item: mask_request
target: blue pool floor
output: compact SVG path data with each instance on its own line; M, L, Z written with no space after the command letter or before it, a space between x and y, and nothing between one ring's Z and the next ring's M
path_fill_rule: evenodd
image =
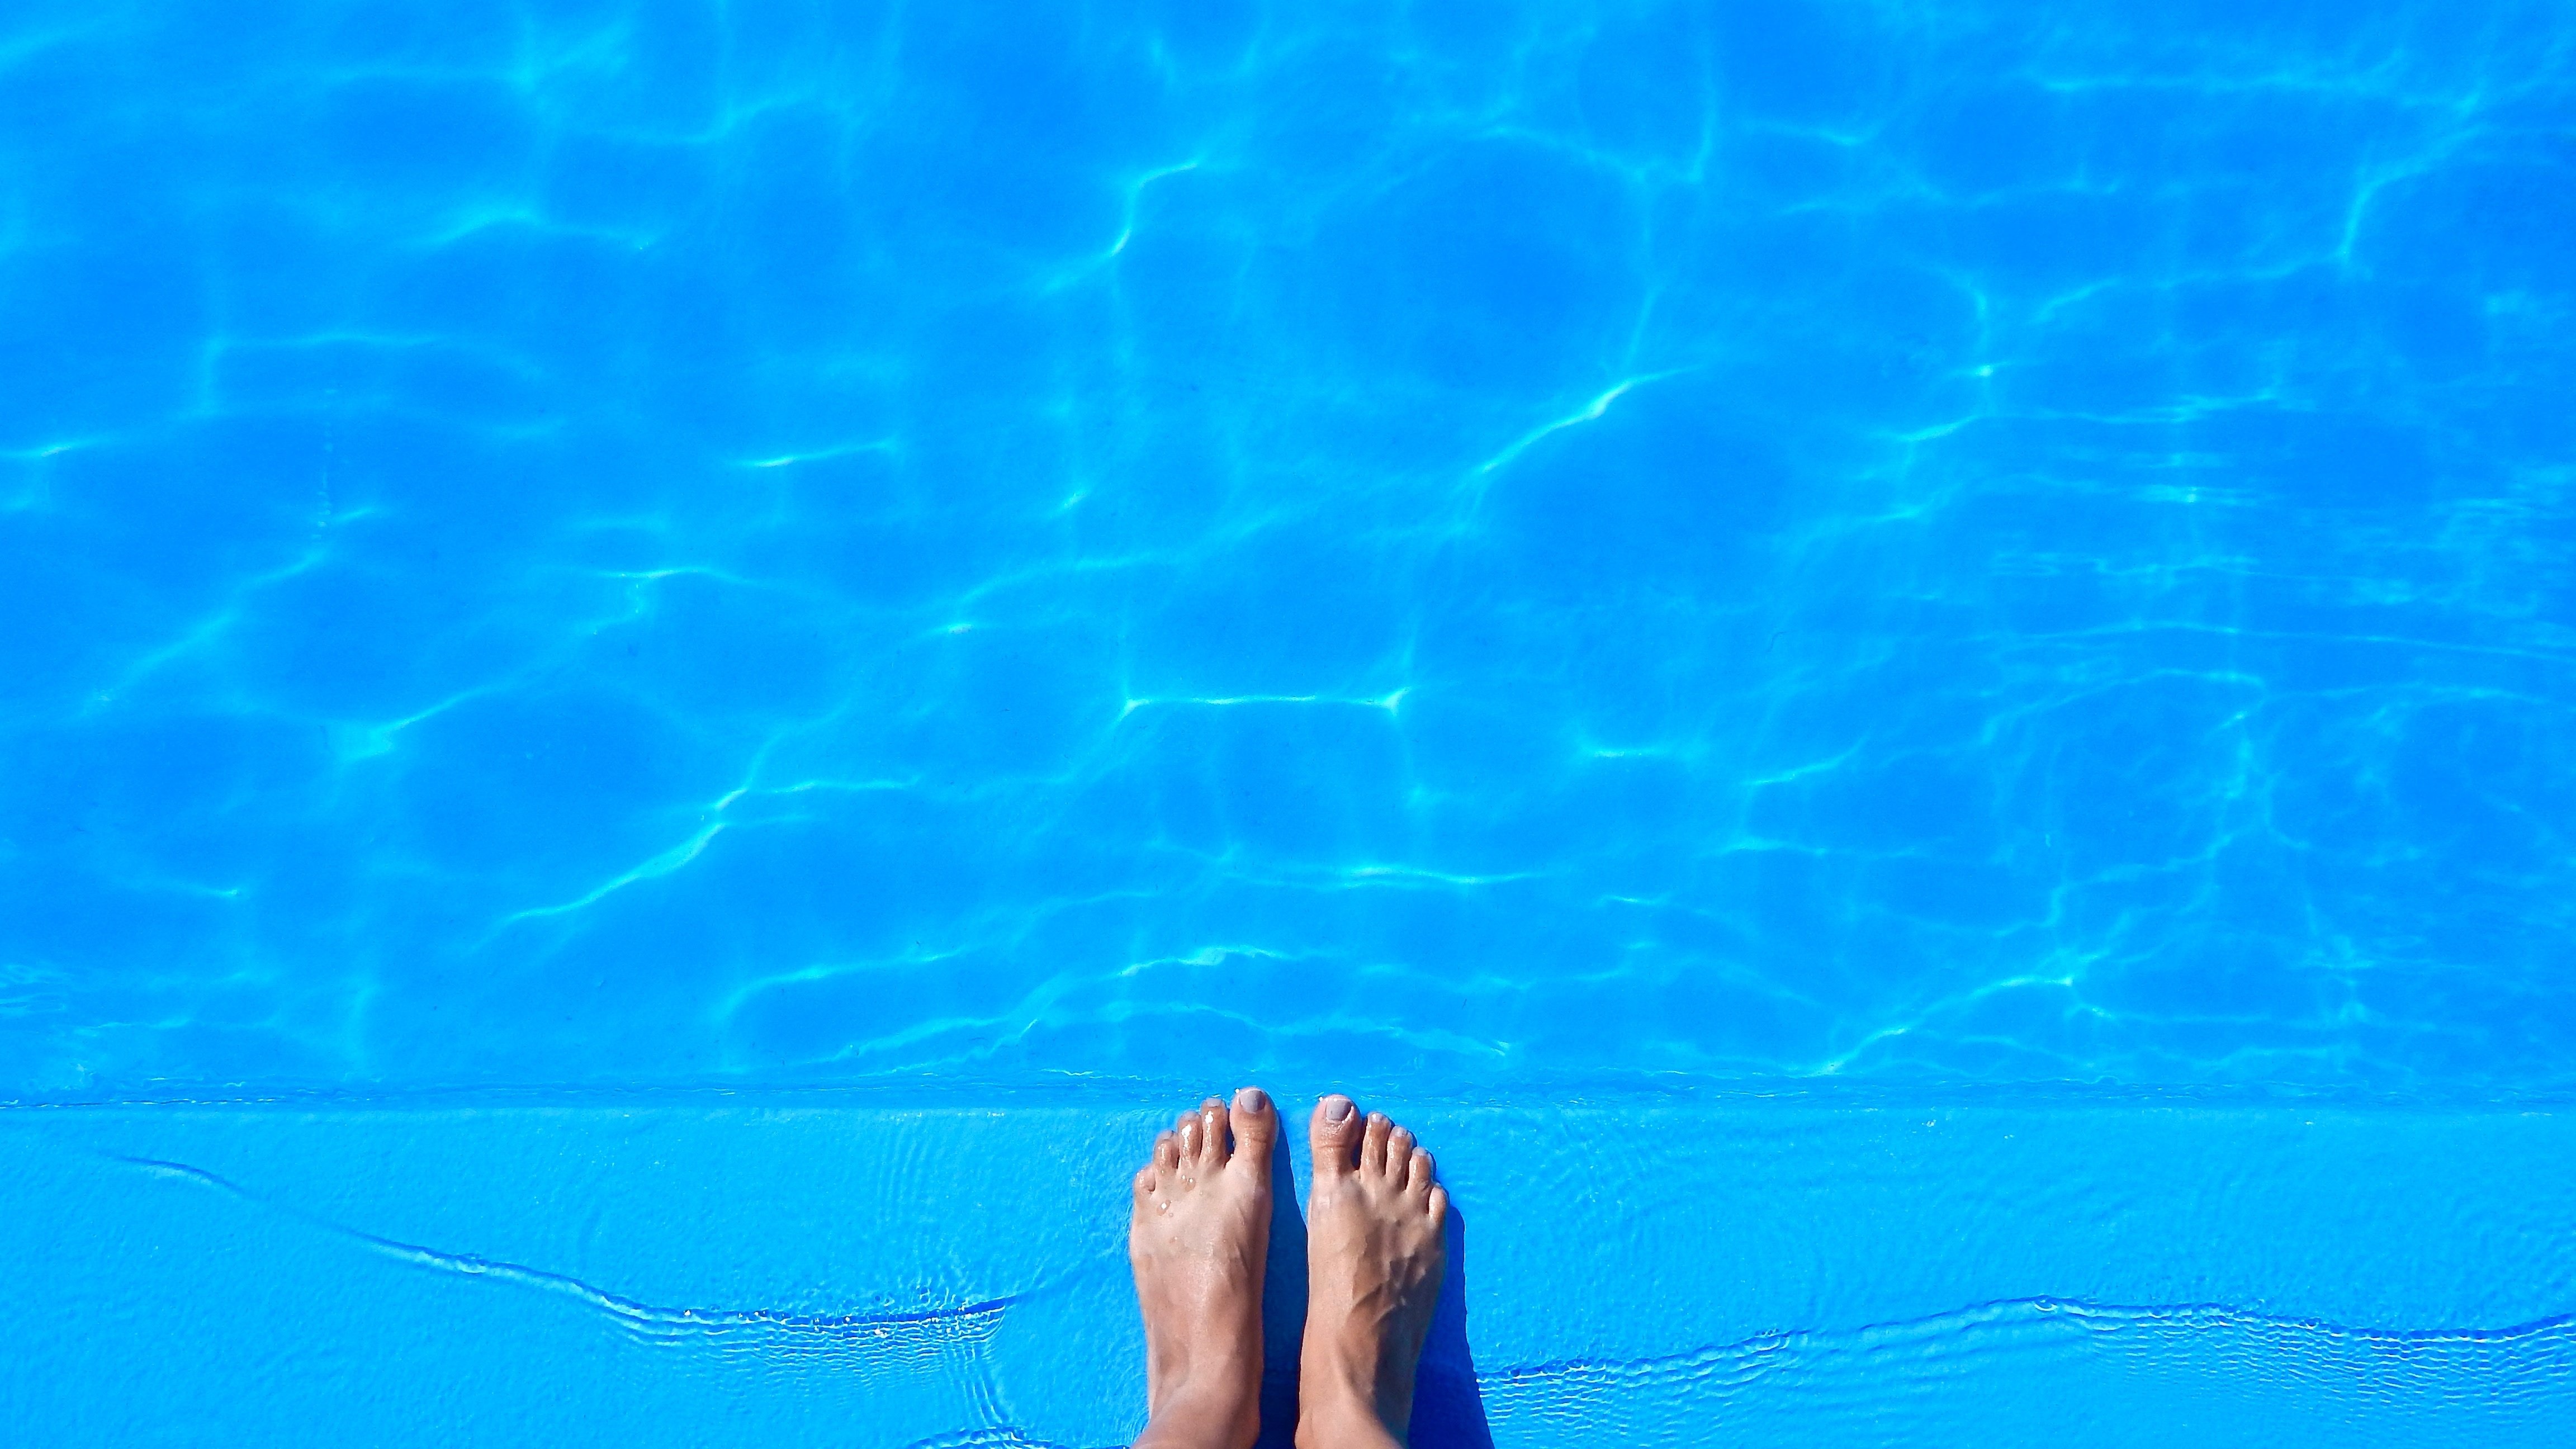
M1665 1444L2564 1444L2576 1417L2576 1117L2559 1111L2355 1109L2160 1098L2032 1103L1729 1097L1531 1109L1380 1099L1438 1149L1465 1231L1425 1377L1417 1446ZM0 1315L15 1337L0 1410L30 1444L1111 1445L1141 1423L1140 1336L1123 1253L1125 1180L1171 1103L1042 1099L978 1108L793 1093L388 1104L101 1107L0 1112Z

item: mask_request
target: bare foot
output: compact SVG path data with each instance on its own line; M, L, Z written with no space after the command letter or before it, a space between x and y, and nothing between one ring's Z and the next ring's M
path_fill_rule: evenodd
M1309 1302L1301 1359L1300 1418L1296 1439L1302 1449L1376 1449L1407 1443L1416 1369L1437 1299L1444 1266L1443 1228L1448 1196L1436 1183L1432 1156L1382 1114L1359 1115L1349 1098L1334 1094L1320 1100L1310 1126L1315 1175L1308 1208Z
M1258 1436L1262 1346L1260 1303L1272 1206L1270 1156L1278 1128L1276 1111L1259 1088L1239 1090L1231 1107L1213 1096L1157 1138L1152 1161L1135 1177L1129 1253L1146 1327L1149 1422L1135 1449L1248 1449Z

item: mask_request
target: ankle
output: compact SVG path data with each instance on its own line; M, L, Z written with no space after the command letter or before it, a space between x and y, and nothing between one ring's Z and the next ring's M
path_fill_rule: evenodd
M1369 1449L1374 1446L1406 1444L1411 1404L1390 1402L1380 1390L1376 1363L1357 1361L1342 1354L1310 1352L1302 1357L1300 1376L1300 1415L1296 1441L1300 1449Z
M1256 1364L1248 1376L1241 1372L1214 1372L1186 1377L1165 1386L1150 1407L1147 1429L1136 1441L1137 1449L1249 1449L1259 1435L1258 1369Z
M1295 1438L1296 1449L1405 1449L1408 1424L1386 1420L1369 1397L1336 1391L1319 1397L1301 1385L1299 1417Z

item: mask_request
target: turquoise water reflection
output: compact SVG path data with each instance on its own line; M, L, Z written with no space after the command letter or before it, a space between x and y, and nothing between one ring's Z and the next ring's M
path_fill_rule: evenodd
M2477 1096L2568 1087L2576 504L2570 501L2570 26L2549 7L2104 6L2045 20L2009 7L1053 8L990 16L842 6L525 5L502 11L22 5L0 40L9 129L0 442L6 1091L50 1099L199 1086L1188 1075L1292 1069L1487 1089L1653 1073L2272 1084Z

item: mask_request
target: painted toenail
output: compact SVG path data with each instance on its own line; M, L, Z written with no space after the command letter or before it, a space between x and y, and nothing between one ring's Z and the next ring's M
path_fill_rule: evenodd
M1344 1098L1334 1098L1325 1103L1325 1116L1327 1121L1337 1123L1347 1120L1354 1110L1354 1104Z
M1258 1111L1267 1106L1268 1100L1262 1090L1256 1087L1245 1087L1237 1093L1236 1106L1248 1111Z

